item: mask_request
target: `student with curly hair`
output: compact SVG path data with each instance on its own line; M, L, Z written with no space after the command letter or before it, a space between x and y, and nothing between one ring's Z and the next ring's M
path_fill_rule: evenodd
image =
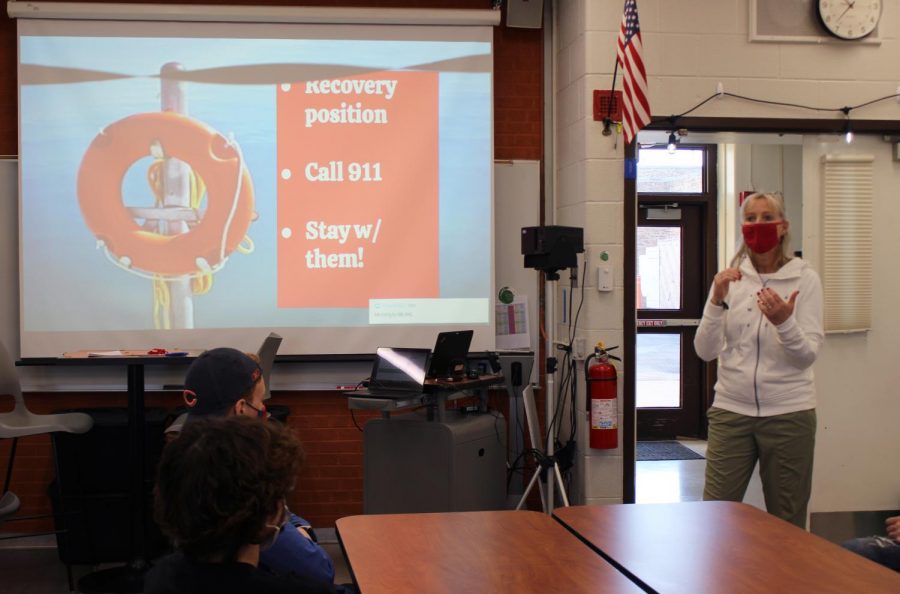
M176 551L158 561L145 577L145 594L241 593L278 594L326 593L335 591L332 584L301 578L295 575L277 576L258 569L260 553L272 544L285 528L287 514L285 502L304 457L300 443L286 427L258 419L237 415L222 417L197 419L185 425L179 437L165 448L158 469L155 493L155 519L161 528L173 541Z
M186 426L198 419L210 417L237 416L268 418L264 400L266 388L261 369L255 357L233 348L221 347L205 351L191 365L186 374L184 385L185 402L191 406ZM294 574L299 577L316 581L333 582L335 575L333 561L326 551L316 543L310 522L288 510L288 520L291 528L281 532L272 546L262 553L259 566L276 575ZM174 436L181 428L170 428L168 434Z

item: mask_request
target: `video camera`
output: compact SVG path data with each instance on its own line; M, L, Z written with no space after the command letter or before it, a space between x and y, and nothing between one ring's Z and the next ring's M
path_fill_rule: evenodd
M544 271L548 280L559 280L558 270L577 267L577 254L584 252L583 237L583 229L578 227L554 226L522 227L521 252L524 256L524 267Z

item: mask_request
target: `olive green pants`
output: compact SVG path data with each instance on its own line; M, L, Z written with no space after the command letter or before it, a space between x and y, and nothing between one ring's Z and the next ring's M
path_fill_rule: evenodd
M711 407L707 413L709 421L707 459L703 500L742 501L756 462L760 463L760 474L767 512L803 528L806 524L807 505L810 495L816 427L816 410L809 410L768 417L752 417Z

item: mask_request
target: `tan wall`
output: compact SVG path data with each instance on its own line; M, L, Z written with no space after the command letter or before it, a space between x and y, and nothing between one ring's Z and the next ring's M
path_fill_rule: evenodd
M900 79L900 0L886 0L880 28L881 44L839 43L814 44L749 42L749 0L639 0L652 114L662 116L684 112L715 92L717 83L722 82L726 91L766 99L826 107L852 105L897 92ZM816 368L820 403L817 456L811 512L896 506L900 499L900 476L892 462L900 447L894 424L900 413L895 331L900 328L900 310L893 305L898 286L894 253L898 247L898 164L891 161L890 145L871 137L848 150L867 151L876 156L875 296L874 309L875 328L867 334L828 337ZM621 0L560 0L557 9L557 43L555 48L557 161L556 215L558 224L584 224L590 259L602 249L611 254L616 272L616 292L600 294L591 290L582 332L591 343L598 337L618 345L622 334L623 297L622 259L623 247L623 141L601 136L601 125L588 117L592 89L609 89L622 6ZM586 455L579 463L578 493L588 502L611 502L621 498L622 457L620 451ZM844 117L789 108L758 105L724 97L706 104L691 116L793 118L799 119ZM818 164L803 156L803 253L816 264L820 242ZM895 99L852 112L853 119L900 119L900 107ZM807 139L806 145L816 145L819 139Z

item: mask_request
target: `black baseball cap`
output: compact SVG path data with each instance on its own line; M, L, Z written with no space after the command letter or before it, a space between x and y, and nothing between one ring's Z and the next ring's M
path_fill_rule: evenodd
M248 395L262 376L262 371L258 363L244 352L229 347L222 347L205 351L192 363L187 372L184 383L184 399L190 408L190 417L199 416L222 415L237 401Z

